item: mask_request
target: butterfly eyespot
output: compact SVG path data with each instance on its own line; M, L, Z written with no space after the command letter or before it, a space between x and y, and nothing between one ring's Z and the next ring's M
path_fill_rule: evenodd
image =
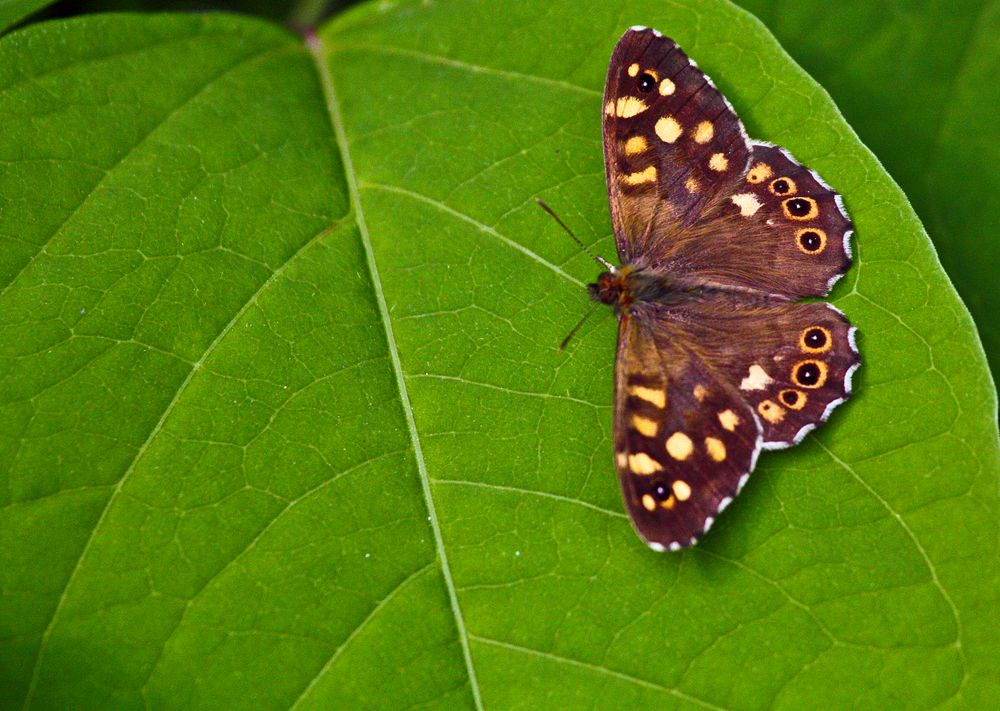
M805 197L796 197L787 199L782 202L782 207L787 217L794 220L809 220L815 218L819 213L817 202L813 198Z
M825 383L827 376L827 366L824 362L817 360L802 361L795 365L792 371L792 379L795 384L801 387L813 389L822 387Z
M786 389L779 392L779 398L784 405L793 410L800 410L804 408L807 402L807 397L805 393L796 390Z
M771 400L764 400L758 405L757 410L760 415L771 424L779 424L784 418L786 411L776 403Z
M809 254L815 254L823 251L826 244L826 235L822 230L814 229L805 229L799 231L796 235L796 240L800 250Z
M789 178L783 177L773 180L769 185L769 189L771 193L779 196L793 194L797 191L797 187L794 181Z
M808 353L822 353L828 351L832 346L832 337L829 329L817 326L805 329L801 334L799 344L801 350Z
M640 91L645 93L650 91L657 85L657 81L654 75L648 72L643 72L638 79L638 87Z
M646 509L651 511L655 510L656 504L668 510L673 508L678 500L674 494L674 490L669 486L661 481L657 481L652 490L652 494L647 494L643 496L643 504ZM648 504L653 503L652 507Z

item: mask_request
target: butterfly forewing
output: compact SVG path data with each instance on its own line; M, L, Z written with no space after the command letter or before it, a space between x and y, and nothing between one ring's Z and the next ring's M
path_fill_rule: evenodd
M651 305L621 319L616 384L614 436L617 467L627 510L638 534L656 550L673 550L692 545L710 528L719 512L733 500L748 478L762 444L759 421L737 392L709 369L700 359L676 340Z
M632 29L625 33L612 55L604 97L603 141L612 215L619 254L626 263L654 247L648 242L666 227L675 232L694 221L720 194L730 194L745 171L751 153L742 124L727 100L674 42L653 31Z

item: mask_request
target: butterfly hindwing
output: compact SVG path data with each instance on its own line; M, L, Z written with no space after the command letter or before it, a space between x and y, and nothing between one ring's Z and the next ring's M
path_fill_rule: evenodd
M616 47L610 63L604 98L603 142L612 216L619 254L627 262L650 249L652 233L647 228L668 225L675 228L692 223L719 194L731 194L746 171L751 148L742 125L731 105L692 60L672 41L653 30L633 28L625 33Z
M740 309L732 297L716 295L674 307L663 316L677 341L687 344L707 366L733 387L761 421L765 449L776 449L798 443L807 433L826 420L834 408L850 396L854 371L860 364L854 328L839 310L827 303L779 303Z
M622 318L616 369L615 428L616 464L627 510L636 532L655 550L676 550L694 544L710 527L718 514L731 502L748 479L762 444L759 421L734 389L711 372L691 352L680 346L651 310Z
M719 365L719 370L726 370L761 420L765 449L778 449L798 444L807 433L827 420L832 411L851 395L853 374L861 363L855 340L855 329L838 309L825 302L774 307L757 314L753 330L748 329L749 345L742 354L736 355ZM733 334L739 338L740 329Z

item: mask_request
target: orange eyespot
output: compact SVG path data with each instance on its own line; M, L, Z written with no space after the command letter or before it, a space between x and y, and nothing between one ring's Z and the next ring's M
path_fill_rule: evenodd
M647 93L653 89L657 84L659 80L659 75L655 70L649 69L645 69L638 77L638 87L640 92Z
M793 195L797 192L797 187L795 183L792 179L785 177L781 177L772 181L768 187L771 193L778 196Z
M804 408L807 403L807 395L803 392L792 389L786 389L779 392L779 398L783 405L793 410L800 410Z
M782 208L785 214L789 219L801 221L814 219L819 213L818 205L815 199L808 197L793 197L782 201Z
M800 251L809 254L820 254L825 248L827 241L825 231L815 228L800 229L796 234L796 243Z
M792 382L797 386L810 389L816 389L822 387L826 382L828 371L828 367L823 361L811 359L798 362L792 369Z
M779 424L784 418L786 411L780 406L771 400L765 400L758 404L757 410L760 416L772 424Z
M772 168L767 164L763 162L757 162L748 172L746 178L747 182L754 184L758 184L768 179L773 173Z
M814 354L824 353L830 350L832 346L832 333L827 329L820 326L812 326L802 331L798 345L803 352Z

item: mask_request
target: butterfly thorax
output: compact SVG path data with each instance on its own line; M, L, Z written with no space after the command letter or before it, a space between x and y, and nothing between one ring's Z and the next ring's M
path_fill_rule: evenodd
M587 288L593 300L612 306L617 313L625 312L640 302L668 303L697 297L699 289L677 283L661 270L652 270L630 265L625 265L612 272L604 272L599 275L596 283L589 284Z

